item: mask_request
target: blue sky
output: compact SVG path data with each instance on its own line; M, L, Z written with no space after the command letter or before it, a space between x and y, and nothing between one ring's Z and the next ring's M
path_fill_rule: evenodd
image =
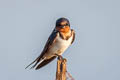
M75 30L76 32L76 37L75 41L72 46L67 49L63 55L67 60L67 68L68 70L76 80L120 80L120 75L119 77L120 71L120 16L120 4L119 6L120 1L118 0L0 0L0 56L0 73L1 75L0 80L49 80L53 80L55 79L56 67L56 60L55 60L51 63L43 68L39 70L25 70L25 67L39 55L43 48L47 40L47 39L54 28L55 26L55 22L58 18L63 17L64 17L68 18L71 24L71 28Z

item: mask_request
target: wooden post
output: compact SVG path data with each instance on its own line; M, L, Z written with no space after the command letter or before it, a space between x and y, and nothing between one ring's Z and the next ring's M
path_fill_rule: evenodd
M56 80L66 80L66 64L67 60L64 58L58 58L57 63L57 67L56 76Z

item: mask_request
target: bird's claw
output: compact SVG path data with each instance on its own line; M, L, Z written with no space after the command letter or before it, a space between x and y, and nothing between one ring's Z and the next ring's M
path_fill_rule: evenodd
M61 55L55 54L58 58L59 60L63 60L64 59Z

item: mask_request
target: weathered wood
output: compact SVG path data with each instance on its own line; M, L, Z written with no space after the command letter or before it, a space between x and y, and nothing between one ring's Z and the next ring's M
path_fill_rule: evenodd
M60 80L60 76L61 72L60 68L61 62L60 60L57 60L57 67L56 76L56 80Z
M66 80L66 64L67 60L63 58L58 58L57 63L57 67L56 76L56 80Z
M61 74L62 80L66 80L66 61L68 60L64 59L63 58L62 65L62 70Z

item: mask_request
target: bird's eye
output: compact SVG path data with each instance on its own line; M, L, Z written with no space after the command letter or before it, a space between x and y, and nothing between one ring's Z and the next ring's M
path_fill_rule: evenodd
M66 26L68 26L67 22L65 25Z

